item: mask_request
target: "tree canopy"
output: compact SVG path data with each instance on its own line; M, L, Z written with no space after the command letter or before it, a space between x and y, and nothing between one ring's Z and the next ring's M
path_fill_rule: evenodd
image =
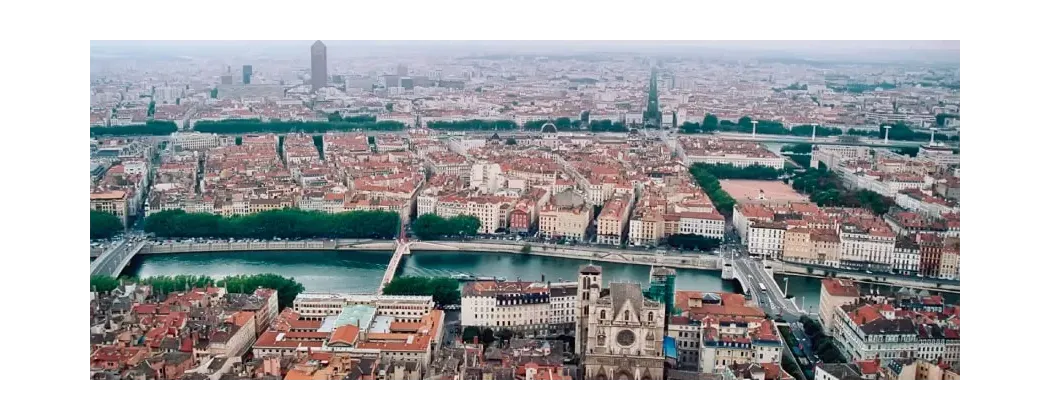
M819 168L808 168L803 172L796 174L792 180L792 188L801 193L809 194L810 200L819 206L850 207L866 208L878 215L886 214L894 203L893 199L865 189L855 190L849 190L841 182L837 175L823 167Z
M764 180L776 180L782 172L778 169L767 166L754 164L743 168L734 166L730 164L719 164L695 163L693 166L713 175L718 179L741 179Z
M619 121L614 122L610 120L606 119L602 120L591 121L589 125L589 130L592 132L617 132L621 133L629 131L628 127L623 123Z
M164 298L168 293L185 291L192 288L215 287L225 287L229 293L252 293L259 288L276 289L279 309L290 307L299 293L303 292L305 287L293 279L274 274L258 274L254 275L240 275L230 276L217 280L207 276L180 275L174 276L156 276L143 278L125 277L118 279L108 276L91 276L90 283L93 291L102 292L108 292L119 286L120 280L129 281L139 284L146 284L151 286L153 295Z
M930 138L930 132L924 132L914 131L903 122L892 124L889 130L889 139L901 141L928 141ZM868 130L850 129L845 134L875 138L884 138L885 134L885 129L879 128L879 130ZM939 141L959 141L959 135L935 134L935 139Z
M145 231L161 237L177 238L184 237L208 237L269 239L274 237L287 238L391 238L397 235L400 219L397 213L385 211L355 211L331 214L297 209L278 209L242 216L225 217L207 213L187 213L181 210L162 211L148 216L145 221Z
M258 119L228 119L217 121L199 121L194 124L193 129L200 132L222 134L247 133L287 133L291 132L322 133L332 131L361 131L365 130L384 131L399 131L404 129L405 125L398 121L364 121L358 120L352 121L291 121L271 120L265 123Z
M122 223L114 214L92 210L90 212L90 235L91 239L102 239L111 237L125 229Z
M473 119L462 121L430 121L426 123L427 128L436 130L455 131L506 131L518 129L518 124L511 120L483 120Z
M432 277L404 276L395 278L383 288L383 294L388 295L421 295L432 296L437 304L444 305L461 304L461 295L458 280L446 277Z
M673 247L680 247L686 249L701 251L708 251L716 249L721 245L721 239L707 237L705 236L690 234L673 234L668 237L667 244Z
M690 172L698 184L707 194L718 211L724 215L731 214L736 201L727 193L721 189L720 184L717 178L702 167L696 164L690 167Z
M133 136L137 135L144 136L148 135L157 136L170 135L178 130L177 124L171 121L159 121L151 120L141 125L135 125L113 126L106 127L102 126L90 127L90 134L93 136Z
M424 240L439 238L445 236L473 235L477 233L481 226L480 220L476 216L462 215L445 218L432 213L428 213L420 216L412 223L412 231L415 236Z

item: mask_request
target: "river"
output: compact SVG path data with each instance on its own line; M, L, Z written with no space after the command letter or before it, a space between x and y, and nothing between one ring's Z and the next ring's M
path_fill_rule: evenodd
M207 275L218 279L230 275L271 273L294 278L312 292L334 292L373 293L378 286L391 254L385 251L268 251L264 252L230 252L142 255L136 256L123 274L145 277L163 275ZM419 251L405 256L399 269L399 275L446 276L463 273L484 276L505 277L509 280L538 281L575 281L579 267L587 262L582 260L532 255L460 252L456 253ZM736 282L720 280L720 271L685 269L678 269L676 288L680 290L721 291L740 291ZM600 262L605 281L632 281L647 285L650 266Z

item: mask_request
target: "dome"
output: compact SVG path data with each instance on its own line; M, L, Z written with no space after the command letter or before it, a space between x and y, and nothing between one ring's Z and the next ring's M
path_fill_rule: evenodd
M546 122L541 128L541 133L557 133L557 131L556 127L553 123L549 122Z

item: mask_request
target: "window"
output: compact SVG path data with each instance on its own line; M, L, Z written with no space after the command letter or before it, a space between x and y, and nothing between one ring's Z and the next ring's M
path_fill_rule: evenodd
M628 310L625 310L624 315L624 319L625 321L629 321L630 319L629 315L630 315Z
M653 322L654 320L654 314L651 312L649 312L648 316L648 320L649 322Z
M605 310L601 310L600 313L600 319L603 320L604 320L606 316L606 312Z

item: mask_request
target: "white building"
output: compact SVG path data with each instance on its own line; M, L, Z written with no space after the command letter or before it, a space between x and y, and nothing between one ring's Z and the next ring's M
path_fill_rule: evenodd
M462 313L461 322L464 327L471 326L485 328L514 330L530 335L544 334L548 331L551 318L551 293L546 283L481 281L474 281L464 285L462 299Z
M725 237L725 221L723 216L716 212L685 212L678 213L680 217L679 222L679 234L689 234L696 235L723 240Z
M774 222L764 222L760 221L751 223L747 235L747 244L749 253L753 255L761 255L777 259L781 258L783 254L783 248L786 225L782 223Z

